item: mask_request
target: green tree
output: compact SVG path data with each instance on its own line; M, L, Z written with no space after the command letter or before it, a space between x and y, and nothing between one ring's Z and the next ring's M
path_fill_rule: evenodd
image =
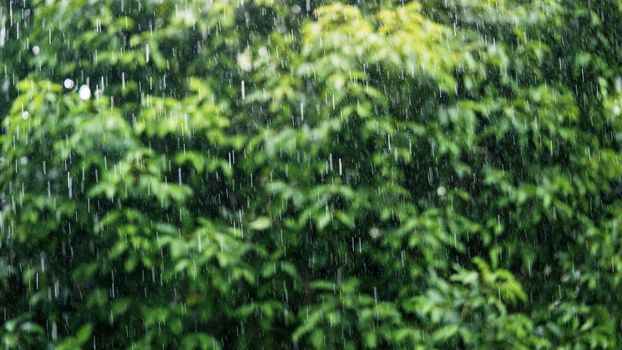
M4 67L0 111L0 337L3 348L201 348L405 348L615 349L622 344L622 301L616 292L622 281L622 240L618 221L622 214L621 121L622 85L619 38L622 4L612 0L589 3L553 0L371 2L362 4L223 0L57 1L33 0L3 3L0 9L0 61Z

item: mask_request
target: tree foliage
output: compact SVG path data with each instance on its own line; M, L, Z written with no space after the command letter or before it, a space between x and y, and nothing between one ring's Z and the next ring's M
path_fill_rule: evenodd
M444 0L306 3L266 0L127 0L23 0L0 4L0 125L0 341L5 349L38 348L220 349L335 348L613 349L622 346L622 297L616 292L622 285L622 163L622 61L622 2L614 0L588 2L557 0Z

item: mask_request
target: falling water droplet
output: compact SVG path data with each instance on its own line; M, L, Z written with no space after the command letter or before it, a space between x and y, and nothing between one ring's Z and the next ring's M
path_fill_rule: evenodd
M90 88L86 85L82 85L79 89L79 95L80 99L85 100L85 101L91 98L91 93Z
M74 86L74 81L68 78L64 80L63 84L66 89L72 89Z
M441 186L437 188L437 192L438 196L443 197L446 193L446 188L443 186Z
M23 120L24 119L25 120L29 118L29 112L27 111L23 111L21 116Z
M32 47L32 52L35 56L39 54L40 53L40 49L39 47L35 45L35 46Z
M251 70L252 70L252 58L250 52L246 51L237 55L237 63L240 69L247 72Z

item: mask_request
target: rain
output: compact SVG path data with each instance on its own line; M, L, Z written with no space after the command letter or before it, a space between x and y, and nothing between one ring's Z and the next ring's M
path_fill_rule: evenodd
M80 99L85 101L90 99L91 95L91 91L88 85L83 85L79 88L78 92Z
M507 0L315 1L227 0L19 0L0 3L0 349L622 349L622 249L622 5L617 1Z

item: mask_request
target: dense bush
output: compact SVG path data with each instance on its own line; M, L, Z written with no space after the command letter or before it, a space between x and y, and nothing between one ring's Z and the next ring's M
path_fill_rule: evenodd
M528 1L427 0L416 2L299 3L268 0L100 0L28 0L3 2L0 8L0 123L0 338L4 349L39 348L77 349L348 348L613 349L622 346L622 239L619 221L622 216L622 61L622 3L616 0L593 1L536 0Z

